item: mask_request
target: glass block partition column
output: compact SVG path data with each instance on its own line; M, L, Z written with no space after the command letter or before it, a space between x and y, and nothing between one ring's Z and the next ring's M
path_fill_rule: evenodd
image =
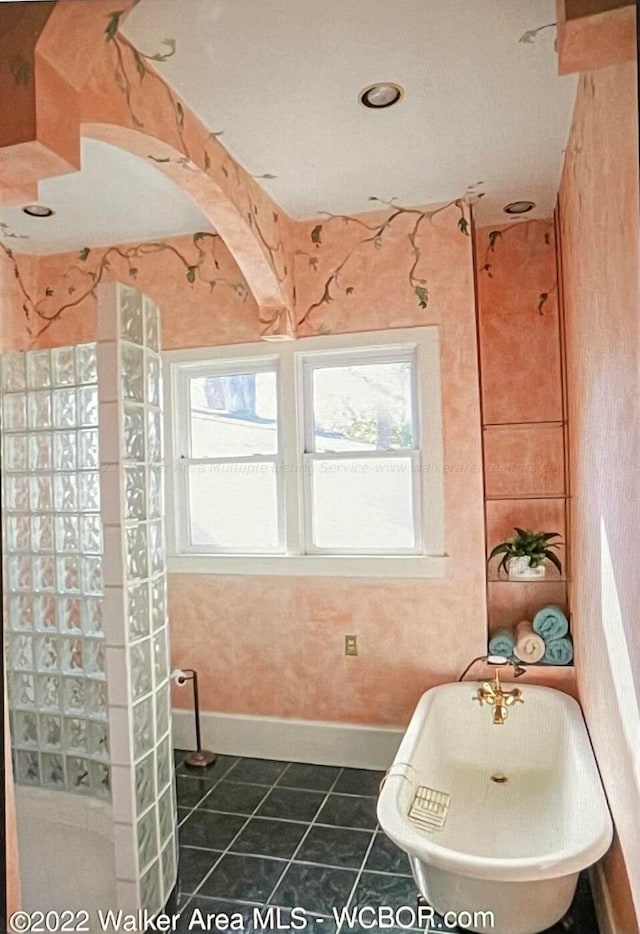
M98 289L98 356L101 438L101 468L104 532L105 625L111 742L115 857L119 908L134 910L142 908L154 913L163 907L177 879L176 810L171 737L164 531L161 372L158 307L145 295L118 283L104 283Z
M95 343L45 350L8 353L1 360L3 435L3 516L5 579L4 593L9 707L16 782L109 799L110 793L108 717L103 624L102 535L100 504L97 362Z

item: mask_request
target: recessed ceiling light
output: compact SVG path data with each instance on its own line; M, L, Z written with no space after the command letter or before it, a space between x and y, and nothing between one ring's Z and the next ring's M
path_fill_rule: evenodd
M22 208L22 211L26 214L33 217L43 218L52 216L55 212L49 207L42 205L32 204L34 205L28 205Z
M503 209L505 213L514 215L527 213L535 207L535 203L531 201L523 200L508 203Z
M363 89L360 93L358 99L365 107L375 109L381 109L389 107L395 104L402 98L404 93L402 88L398 85L393 83L386 82L371 85Z

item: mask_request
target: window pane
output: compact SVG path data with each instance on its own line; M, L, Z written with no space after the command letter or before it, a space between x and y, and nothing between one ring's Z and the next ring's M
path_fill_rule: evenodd
M208 550L275 551L279 546L276 466L271 463L241 462L210 465L192 465L189 470L191 544L195 546L207 546Z
M277 380L274 371L191 378L190 384L191 457L230 457L277 453Z
M412 365L408 360L404 362L313 368L313 413L315 425L315 451L342 451L408 449L416 447L413 428L412 383Z
M412 463L408 457L378 458L324 460L316 459L312 460L312 508L313 542L316 547L326 549L355 549L359 551L411 549L415 548Z

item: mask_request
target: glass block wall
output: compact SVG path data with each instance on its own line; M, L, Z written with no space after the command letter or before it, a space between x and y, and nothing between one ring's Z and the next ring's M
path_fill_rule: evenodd
M164 528L161 376L158 307L147 297L119 283L103 283L98 290L99 367L102 489L104 530L105 625L111 738L115 856L119 908L127 910L146 909L154 913L164 905L176 881L176 811L171 738Z
M6 631L9 708L16 782L104 798L110 797L110 763L103 621L102 538L99 462L97 361L96 343L47 350L7 353L1 361L3 443L3 520L5 575L4 611Z

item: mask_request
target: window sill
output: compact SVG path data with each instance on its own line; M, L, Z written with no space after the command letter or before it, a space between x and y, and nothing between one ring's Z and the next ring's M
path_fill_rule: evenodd
M318 556L314 555L296 556L219 556L197 555L169 555L167 561L169 573L192 574L263 576L296 576L370 578L441 579L445 577L447 560L446 556Z

